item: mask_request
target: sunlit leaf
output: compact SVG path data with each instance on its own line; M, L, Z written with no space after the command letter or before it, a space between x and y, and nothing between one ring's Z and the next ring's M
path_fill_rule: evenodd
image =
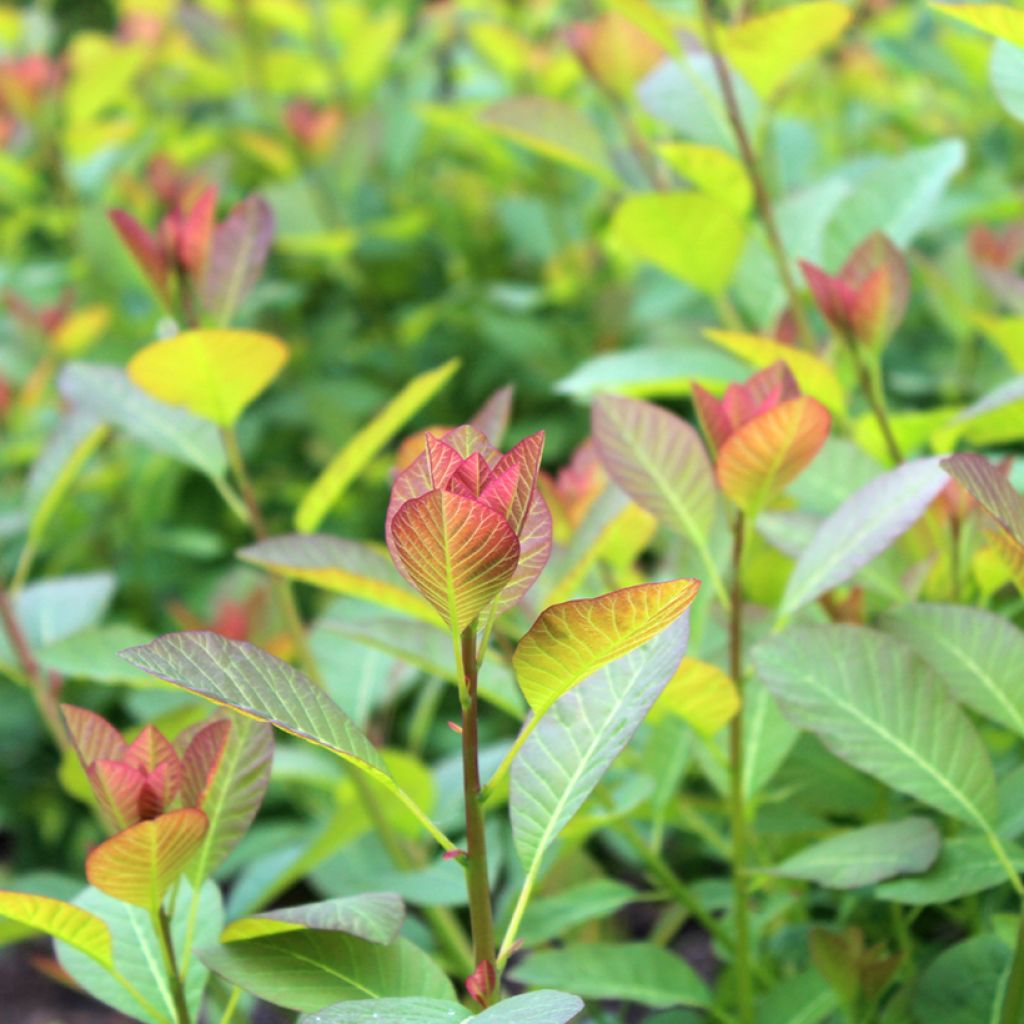
M436 623L436 616L431 606L405 582L385 553L359 542L320 534L308 535L297 534L271 538L242 549L238 552L238 558L283 576L336 592L351 595L430 623Z
M392 543L409 577L449 627L459 633L466 629L510 581L517 567L520 551L519 540L503 515L489 508L481 502L449 491L432 491L401 506L392 522Z
M651 719L655 721L670 714L681 718L704 736L712 736L736 715L740 705L740 698L733 680L721 669L710 663L687 657L682 662L651 710Z
M815 733L837 756L888 785L955 818L985 830L990 829L996 810L995 780L990 756L970 720L946 692L941 682L906 646L881 633L861 627L830 625L792 628L754 647L753 660L759 677L780 702L790 721Z
M341 932L375 943L386 945L395 941L406 914L401 898L392 893L367 893L354 896L342 897L299 906L282 908L240 919L229 924L220 937L226 943L277 933L305 928L321 931Z
M1024 737L1024 680L1018 668L1024 663L1024 633L1006 617L982 609L959 605L911 604L893 610L883 617L882 626L888 632L909 643L943 680L957 699L979 713Z
M569 946L559 949L536 952L513 966L509 977L523 985L540 986L559 984L571 979L572 987L586 999L623 1001L658 1008L678 1006L707 1006L711 997L704 983L684 959L669 950L651 943L635 942L631 943L602 943Z
M693 142L671 142L659 145L657 149L660 156L678 173L707 194L722 201L737 215L742 216L749 212L753 199L753 192L746 169L737 157L720 148Z
M99 963L108 968L113 964L112 941L109 928L101 919L81 908L60 900L32 894L0 890L0 916L18 922L66 943L91 957Z
M381 450L415 414L443 388L459 368L460 360L453 359L412 379L378 412L374 418L354 435L331 461L303 497L296 513L296 529L307 534L317 529L331 509L335 507L351 484Z
M1007 3L979 3L973 4L951 3L931 3L930 6L941 13L990 35L1024 49L1024 12Z
M806 396L785 401L750 420L729 436L719 452L716 464L716 474L723 491L748 513L756 514L811 462L827 438L831 423L828 411L818 402Z
M918 817L872 825L846 831L804 848L767 872L782 877L806 880L831 889L854 889L903 875L918 875L928 871L939 855L942 835L930 820Z
M743 243L744 229L741 221L728 205L713 197L696 192L636 193L621 201L614 213L608 229L607 242L616 249L634 258L648 262L699 290L712 294L720 294L729 282Z
M669 626L658 637L597 670L554 704L526 741L512 765L509 802L513 836L518 854L531 881L536 877L546 852L573 815L577 812L616 757L622 751L681 660L688 638L688 622L684 619Z
M615 591L597 598L572 601L547 608L521 640L513 657L513 665L520 688L534 713L539 716L593 671L644 644L681 616L696 597L700 582L690 578L660 583L644 584Z
M414 996L451 1001L454 995L450 981L428 955L404 938L390 945L375 944L340 932L306 930L276 934L206 949L199 954L208 967L230 983L238 985L260 998L292 1010L311 1012L342 1000Z
M128 374L132 381L153 398L179 407L222 426L232 426L250 402L263 392L278 375L288 358L288 350L280 340L268 334L242 330L212 329L187 331L143 348L129 361Z
M358 1000L329 1007L314 1014L300 1018L299 1024L380 1024L385 1021L397 1024L569 1024L581 1011L584 1005L578 997L551 990L543 990L506 998L479 1013L469 1013L457 1004L445 1001L415 998L374 1000L370 1001Z
M859 489L823 522L799 558L787 583L779 611L780 617L787 616L817 597L851 578L855 573L888 547L920 517L948 480L935 457L911 461L874 479Z
M157 910L169 886L178 879L199 847L207 828L207 816L194 808L185 808L142 821L114 835L92 851L86 861L86 874L92 885L118 900L151 910Z

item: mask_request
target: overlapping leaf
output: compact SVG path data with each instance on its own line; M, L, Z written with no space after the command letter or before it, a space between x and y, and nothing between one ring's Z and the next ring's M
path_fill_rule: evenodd
M405 917L405 909L401 898L395 894L382 892L340 897L304 905L278 909L234 921L222 932L221 941L226 943L305 928L321 931L337 931L375 943L387 945L396 939Z
M278 375L288 358L288 350L280 340L270 335L251 331L213 329L187 331L167 339L155 342L136 353L128 365L128 374L132 381L152 397L226 427L233 425L244 410Z
M615 591L597 598L572 601L547 608L519 643L513 657L513 664L520 687L535 715L541 715L560 697L601 666L626 654L648 641L681 616L695 598L700 585L696 580L682 579L662 583L644 584Z
M551 990L542 990L505 999L478 1014L466 1012L464 1008L452 1002L419 998L358 1000L333 1006L301 1018L299 1024L379 1024L393 1021L397 1024L567 1024L581 1012L584 1004L578 997Z
M0 890L0 917L4 917L45 933L57 940L64 942L92 958L102 965L109 968L113 963L112 941L109 929L105 922L95 915L79 907L60 900L33 894Z
M651 710L651 720L657 720L670 714L681 718L704 736L712 736L735 716L740 706L740 698L735 684L728 674L717 666L688 656L681 663Z

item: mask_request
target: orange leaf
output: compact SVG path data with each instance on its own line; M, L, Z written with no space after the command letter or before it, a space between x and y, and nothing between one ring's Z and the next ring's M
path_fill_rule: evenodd
M187 807L135 825L117 834L94 849L86 860L86 875L91 884L113 898L154 911L158 909L167 890L185 869L199 847L208 826L208 820L204 812Z
M717 460L716 473L722 490L748 514L756 514L806 467L821 448L828 435L831 421L828 411L816 400L803 396L786 401L749 421L732 434L722 447Z

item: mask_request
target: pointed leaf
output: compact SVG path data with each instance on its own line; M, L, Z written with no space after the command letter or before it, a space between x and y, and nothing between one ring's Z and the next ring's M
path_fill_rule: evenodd
M108 968L113 966L112 940L108 926L101 919L81 908L57 899L25 893L0 890L0 917L4 917L45 933L74 947Z
M154 911L158 909L168 888L180 876L199 847L207 828L207 816L199 810L188 808L170 812L153 819L136 824L107 840L91 852L86 862L86 875L92 885L118 900Z
M732 434L719 450L716 467L717 478L724 492L749 514L755 514L784 489L815 457L828 436L831 420L827 410L818 402L806 396L786 401L749 421Z
M446 491L432 491L403 505L392 521L392 545L407 576L435 609L449 628L458 633L466 629L499 594L512 577L518 564L520 548L516 534L501 515L476 500Z
M90 765L86 773L102 818L111 832L116 833L138 822L142 816L143 798L146 782L145 775L137 769L121 762L100 759Z
M478 1014L470 1013L456 1003L416 998L373 1000L358 1000L329 1007L314 1014L300 1018L299 1024L412 1024L568 1024L583 1010L583 1003L578 997L551 990L542 990L505 999Z
M227 217L215 230L200 286L200 296L203 307L219 325L226 325L243 299L259 279L266 261L273 237L274 219L271 209L262 197L252 196L237 204Z
M98 759L121 760L127 752L128 746L114 727L99 715L87 709L63 703L60 710L84 769Z
M736 685L726 672L710 663L687 657L682 662L651 710L651 720L656 721L670 714L680 717L705 737L711 737L735 716L741 704Z
M630 652L655 636L680 617L693 601L701 584L697 580L683 579L626 588L596 598L572 601L547 608L519 643L513 657L513 664L520 687L535 715L539 716L587 676L602 666Z
M497 447L501 444L509 424L515 391L514 386L508 385L494 392L484 403L470 421L470 425L488 439L489 443Z
M930 3L931 7L940 12L985 33L1010 43L1024 49L1024 12L1007 3L979 3L966 5L961 3Z
M793 723L815 733L838 757L896 789L982 830L990 829L996 810L995 778L989 754L972 724L927 666L917 660L910 649L887 636L862 627L831 625L793 628L756 646L752 655L757 672Z
M933 823L925 818L913 817L896 822L888 822L845 831L801 850L767 872L780 877L806 880L831 889L855 889L902 875L919 875L929 870L939 856L941 845L941 835Z
M405 909L401 898L393 893L367 893L354 896L346 896L289 908L283 908L252 916L233 922L224 930L220 940L226 943L278 932L306 928L321 931L335 931L358 937L374 943L388 945L396 939L405 917Z
M223 718L208 723L196 732L183 751L181 759L182 768L181 797L184 806L196 806L203 810L203 803L210 787L213 783L230 738L232 724L229 719Z
M360 429L331 461L303 497L296 513L295 524L300 533L310 533L317 529L331 509L336 506L348 488L385 446L449 381L459 368L460 360L452 359L442 365L415 377L404 386L401 391L382 408L370 422Z
M1024 633L1007 618L982 609L958 605L911 604L888 613L881 622L885 630L914 647L920 657L929 664L958 700L979 713L1024 737L1024 680L1019 667L1024 664Z
M271 538L243 548L237 554L242 560L262 567L277 574L329 590L354 596L429 623L436 623L436 616L431 606L405 582L386 554L363 543L319 534L308 535L296 534Z
M539 490L535 490L519 536L519 559L514 573L499 595L494 612L500 614L518 604L536 581L548 563L551 554L553 529L550 510Z
M611 477L634 501L657 517L661 523L692 540L703 541L710 531L717 504L715 482L704 445L692 426L669 411L644 401L601 394L593 402L592 423L593 434L603 464Z
M233 425L247 406L268 387L278 375L288 358L288 349L279 339L263 332L224 330L190 330L164 340L155 342L137 352L128 365L128 374L133 382L152 397L226 427Z
M571 979L572 987L586 999L623 1001L658 1008L709 1005L710 995L704 983L686 961L668 950L650 943L630 943L601 943L571 946L534 953L511 969L510 977L518 983L531 986L547 986Z
M109 215L114 226L124 243L131 252L148 280L163 301L167 302L168 298L166 284L168 270L166 261L157 239L144 228L130 215L123 211L113 209Z
M948 481L939 466L940 459L936 457L911 461L874 479L859 489L823 522L799 558L788 581L781 604L779 615L784 618L829 590L845 582L902 534L919 518Z
M531 881L536 877L546 852L573 815L577 812L616 757L622 751L676 668L685 650L689 632L687 618L681 618L638 650L629 649L611 664L605 664L554 704L526 741L512 765L509 800L512 829L516 849Z
M200 955L208 967L231 984L236 984L260 998L289 1009L310 1012L342 1000L387 997L417 996L445 1000L454 997L451 983L426 953L405 939L383 946L338 932L303 930L271 935L203 950Z
M1004 475L983 456L972 453L959 453L942 460L942 468L964 486L970 493L1018 545L1024 545L1024 498L1016 492Z

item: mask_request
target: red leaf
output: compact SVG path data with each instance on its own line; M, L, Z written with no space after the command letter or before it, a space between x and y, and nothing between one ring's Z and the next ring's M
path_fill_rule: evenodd
M516 487L516 495L508 516L510 525L519 534L536 493L536 484L541 462L545 439L544 431L539 431L521 441L500 459L495 467L495 473L500 473L512 465L518 466L520 470Z
M982 456L974 453L958 453L942 461L941 466L967 489L974 498L1018 545L1024 545L1024 498L1014 490L1003 473Z
M132 217L124 211L114 210L108 214L122 240L132 253L140 267L162 300L166 303L169 299L167 287L168 266L158 239L148 232Z
M182 756L183 778L181 789L182 802L186 806L201 806L207 791L215 776L228 743L232 726L231 720L225 718L208 723L196 732L188 744Z
M490 998L496 986L496 975L494 965L489 961L482 961L466 980L466 989L471 998L483 1007L487 1007L490 1002Z
M101 759L120 760L127 754L128 746L116 729L100 716L89 710L67 704L61 704L61 711L69 733L84 768Z
M178 260L181 266L193 273L199 271L204 265L209 252L215 223L215 213L218 193L216 186L210 185L201 192L186 214L180 220L177 242Z
M140 812L140 804L146 781L145 773L120 761L101 759L88 766L87 775L103 820L113 832L120 831L138 822L142 816Z

